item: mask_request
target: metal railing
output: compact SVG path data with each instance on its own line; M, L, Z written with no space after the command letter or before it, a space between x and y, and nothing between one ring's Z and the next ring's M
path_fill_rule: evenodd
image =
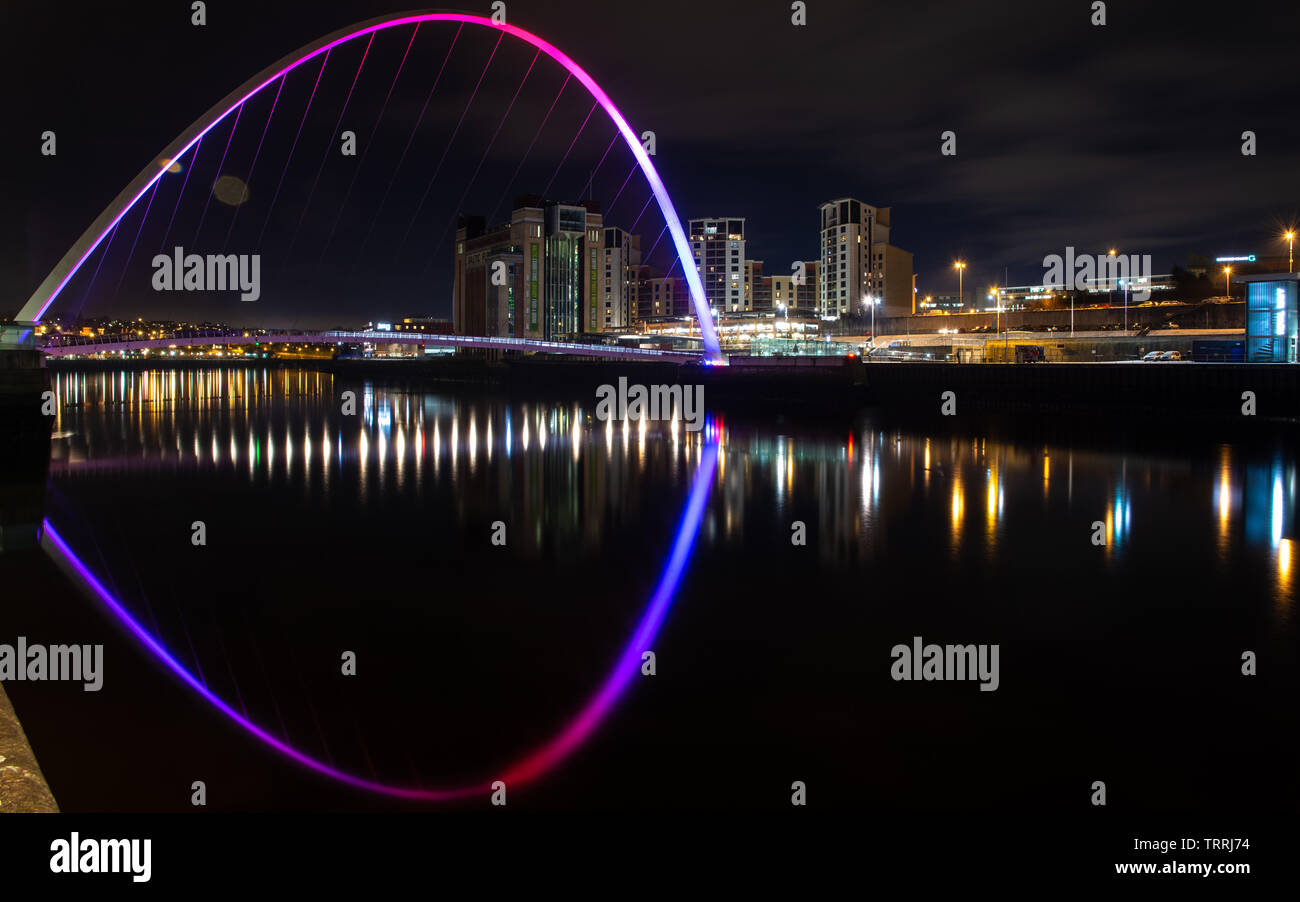
M434 346L531 351L542 353L566 353L578 356L595 356L668 360L698 360L702 356L697 352L666 350L580 342L562 342L490 336L468 336L433 333L324 330L260 330L253 332L238 330L186 330L163 336L146 336L132 333L90 336L60 334L46 337L44 345L47 352L67 352L71 349L81 349L88 353L128 346L134 349L201 344L259 344L263 343L334 344L418 344Z

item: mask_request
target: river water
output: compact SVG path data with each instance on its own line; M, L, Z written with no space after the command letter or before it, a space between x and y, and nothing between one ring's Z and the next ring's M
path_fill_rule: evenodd
M1105 781L1112 805L1133 811L1292 811L1300 794L1289 754L1297 738L1296 443L1284 435L1170 437L968 425L928 433L867 412L814 420L712 411L703 430L596 422L592 402L521 400L485 391L257 366L155 371L54 371L60 403L47 489L48 524L121 607L117 612L38 551L20 559L22 601L11 605L8 630L32 641L105 643L103 692L53 684L8 686L56 796L65 810L187 810L193 781L204 781L211 808L296 810L487 805L492 781L503 779L512 805L543 809L786 808L797 780L817 806L880 810L1085 810L1095 780ZM996 691L973 680L896 680L894 647L914 642L998 647ZM442 802L408 798L446 790L466 798Z

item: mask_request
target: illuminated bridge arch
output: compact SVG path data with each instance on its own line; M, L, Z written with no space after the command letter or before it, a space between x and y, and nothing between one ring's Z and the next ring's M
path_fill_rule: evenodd
M651 649L677 590L696 541L710 493L719 452L717 426L706 426L700 456L673 543L656 587L635 628L610 671L577 712L546 740L504 767L495 777L509 786L529 784L558 766L586 741L608 715L640 671L643 653ZM309 769L344 784L373 793L407 799L436 802L485 796L497 786L487 779L439 789L382 782L378 777L368 778L336 767L274 735L214 692L200 676L181 663L155 634L151 633L100 580L47 518L42 525L42 545L52 557L76 582L97 598L155 658L211 706L269 747Z
M525 41L560 64L583 85L615 125L645 176L670 232L689 287L707 358L713 363L723 363L716 332L690 246L667 191L655 167L628 122L605 91L570 57L542 38L515 26L468 14L426 11L392 14L342 28L286 56L247 81L198 119L160 154L161 163L150 163L111 203L73 245L19 311L18 321L38 322L87 259L128 212L162 176L171 162L183 156L206 134L249 99L302 64L342 44L386 29L428 22L452 22L495 29Z

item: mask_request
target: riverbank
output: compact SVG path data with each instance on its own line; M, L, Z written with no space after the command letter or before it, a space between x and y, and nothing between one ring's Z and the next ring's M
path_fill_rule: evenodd
M1020 364L872 363L867 365L868 404L941 417L965 416L966 412L1027 414L1154 422L1206 420L1240 423L1263 421L1293 421L1300 417L1300 365L1158 362L1141 363Z
M423 360L343 359L320 361L231 360L191 361L50 361L50 370L103 371L229 367L311 368L346 379L394 379L414 385L449 384L507 391L513 396L547 395L591 400L600 384L616 384L620 378L639 384L703 384L710 410L756 410L776 414L834 414L873 409L930 419L1000 416L1079 417L1120 422L1290 422L1300 419L1300 365L1169 362L1117 363L979 364L863 361L859 358L739 358L726 367L656 363L576 360L555 357L521 356L492 359L459 355ZM953 392L952 404L944 404L946 392Z
M52 813L58 811L57 803L41 771L22 727L2 685L0 685L0 813Z

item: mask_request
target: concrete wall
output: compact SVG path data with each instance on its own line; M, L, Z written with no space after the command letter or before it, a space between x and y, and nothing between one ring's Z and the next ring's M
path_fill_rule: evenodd
M1021 345L1041 347L1048 362L1103 362L1136 360L1150 351L1178 351L1190 360L1195 341L1245 341L1242 332L1209 332L1201 330L1163 329L1144 336L1129 336L1114 332L1081 333L1074 338L1056 333L1006 333L1001 337L994 335L934 335L921 333L878 336L878 346L884 348L898 342L898 351L916 355L931 354L935 360L953 359L963 363L1015 361L1015 346Z
M1128 320L1131 329L1147 324L1155 330L1170 319L1184 328L1210 329L1242 329L1245 323L1244 302L1225 304L1194 305L1190 304L1164 305L1149 307L1129 307ZM876 317L876 334L895 334L925 332L937 332L940 328L969 330L979 326L995 327L998 321L996 313L963 313L949 315ZM1025 328L1034 329L1053 324L1069 328L1071 316L1068 306L1062 310L1006 312L1002 316L1002 327L1007 328ZM1111 308L1075 310L1074 323L1076 331L1084 331L1124 321L1122 302L1118 299Z
M944 421L940 406L943 391L955 392L959 410L1020 410L1118 418L1126 415L1147 418L1191 415L1216 419L1249 428L1251 421L1300 418L1300 365L1215 363L1081 364L968 365L948 363L908 363L876 362L865 364L869 403L915 413L936 422ZM1255 391L1258 400L1257 417L1242 417L1242 390Z

